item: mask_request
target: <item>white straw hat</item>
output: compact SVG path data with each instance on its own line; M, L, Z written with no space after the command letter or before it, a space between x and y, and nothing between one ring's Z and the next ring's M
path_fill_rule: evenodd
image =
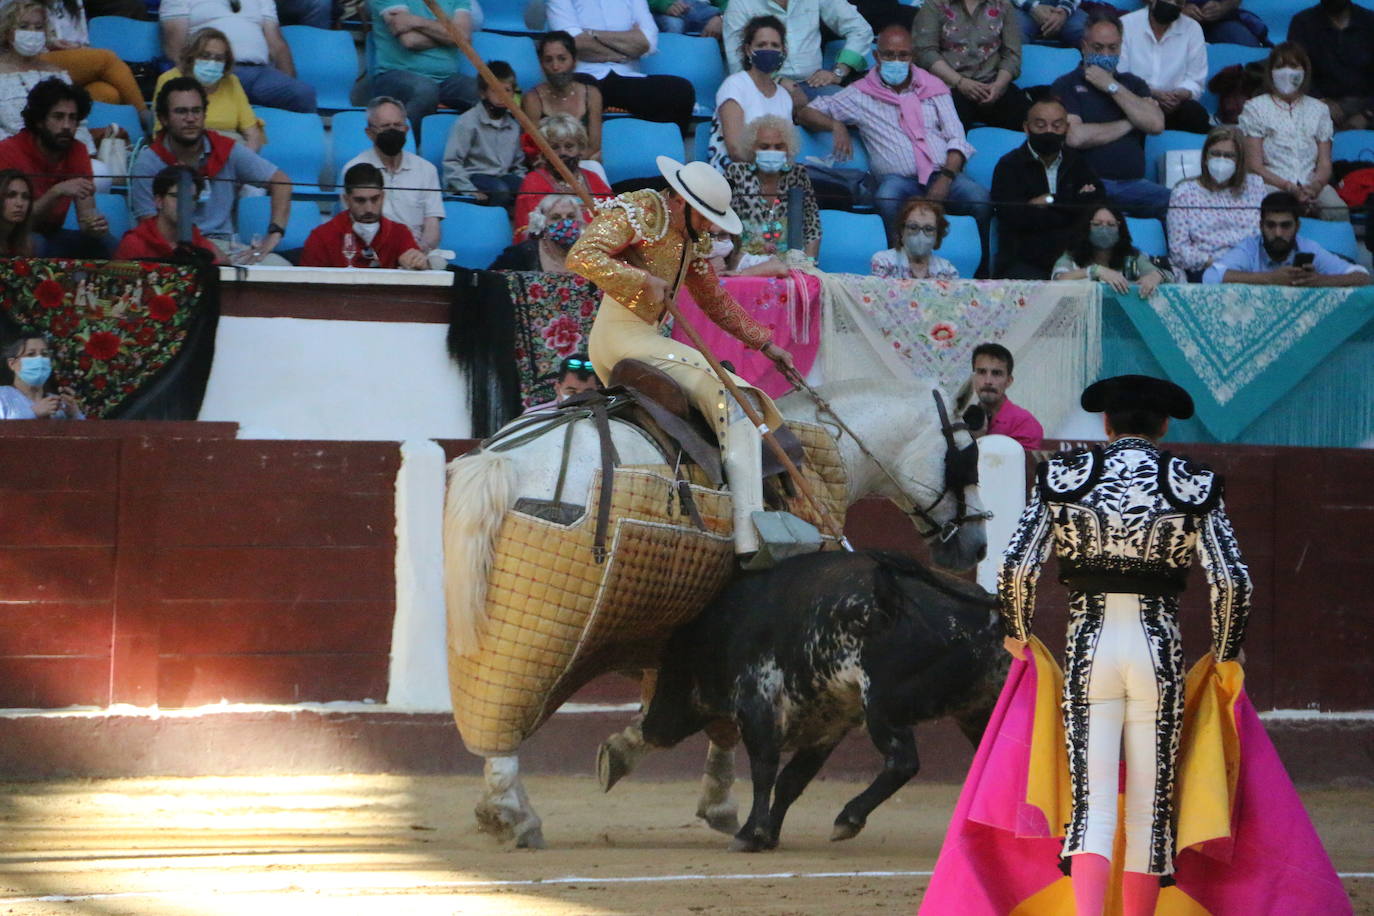
M661 173L675 191L682 196L693 209L730 234L739 235L742 230L742 223L730 206L732 194L729 182L717 171L705 162L696 161L684 164L666 156L657 156L656 163Z

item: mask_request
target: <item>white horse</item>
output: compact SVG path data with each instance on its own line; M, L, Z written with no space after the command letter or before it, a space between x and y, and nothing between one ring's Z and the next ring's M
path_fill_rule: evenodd
M794 393L777 401L784 418L828 426L835 434L848 481L847 506L867 495L886 496L910 514L929 544L934 562L947 569L970 569L987 551L977 484L945 472L951 445L976 462L976 445L967 430L942 424L932 393L937 387L862 380L836 383L819 389L835 413L863 443L844 433L804 393ZM592 422L578 422L572 430L569 457L564 468L564 431L536 438L503 452L481 451L450 463L445 525L445 555L450 659L481 651L488 575L494 559L494 544L504 518L518 498L552 499L562 470L564 494L587 494L600 467L600 444ZM487 756L485 764L486 793L475 809L481 828L529 847L543 847L542 822L531 806L519 775L518 754ZM699 813L716 829L726 829L735 817L729 790L733 777L733 752L711 745ZM612 421L611 434L621 465L661 465L662 456L643 434L623 422Z

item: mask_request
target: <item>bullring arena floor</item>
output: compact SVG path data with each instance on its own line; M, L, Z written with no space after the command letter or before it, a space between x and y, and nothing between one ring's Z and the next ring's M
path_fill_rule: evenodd
M489 914L786 914L914 913L934 862L958 786L917 781L876 812L864 834L844 844L828 843L829 823L858 784L818 780L792 811L778 852L749 856L725 853L725 838L694 822L695 783L628 781L603 796L590 778L529 776L526 783L543 818L550 849L540 852L508 850L472 832L471 808L479 786L473 777L342 776L250 777L11 783L0 787L0 914L81 914L85 916L216 916L239 913L254 916ZM1359 914L1374 914L1374 789L1312 789L1302 794Z

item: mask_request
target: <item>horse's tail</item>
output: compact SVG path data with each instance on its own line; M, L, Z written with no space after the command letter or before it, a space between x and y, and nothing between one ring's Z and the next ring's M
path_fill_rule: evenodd
M486 622L486 602L488 579L493 562L495 541L505 516L513 502L515 488L510 458L500 453L482 452L455 459L449 466L444 525L445 588L450 646L460 655L470 655L480 647L482 632Z

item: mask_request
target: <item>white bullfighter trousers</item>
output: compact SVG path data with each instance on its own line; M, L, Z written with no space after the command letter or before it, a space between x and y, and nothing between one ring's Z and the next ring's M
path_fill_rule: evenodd
M752 520L752 512L763 509L762 454L763 444L761 434L734 399L730 397L727 416L729 420L722 458L727 484L732 498L733 532L736 554L756 553L760 546L758 535Z

